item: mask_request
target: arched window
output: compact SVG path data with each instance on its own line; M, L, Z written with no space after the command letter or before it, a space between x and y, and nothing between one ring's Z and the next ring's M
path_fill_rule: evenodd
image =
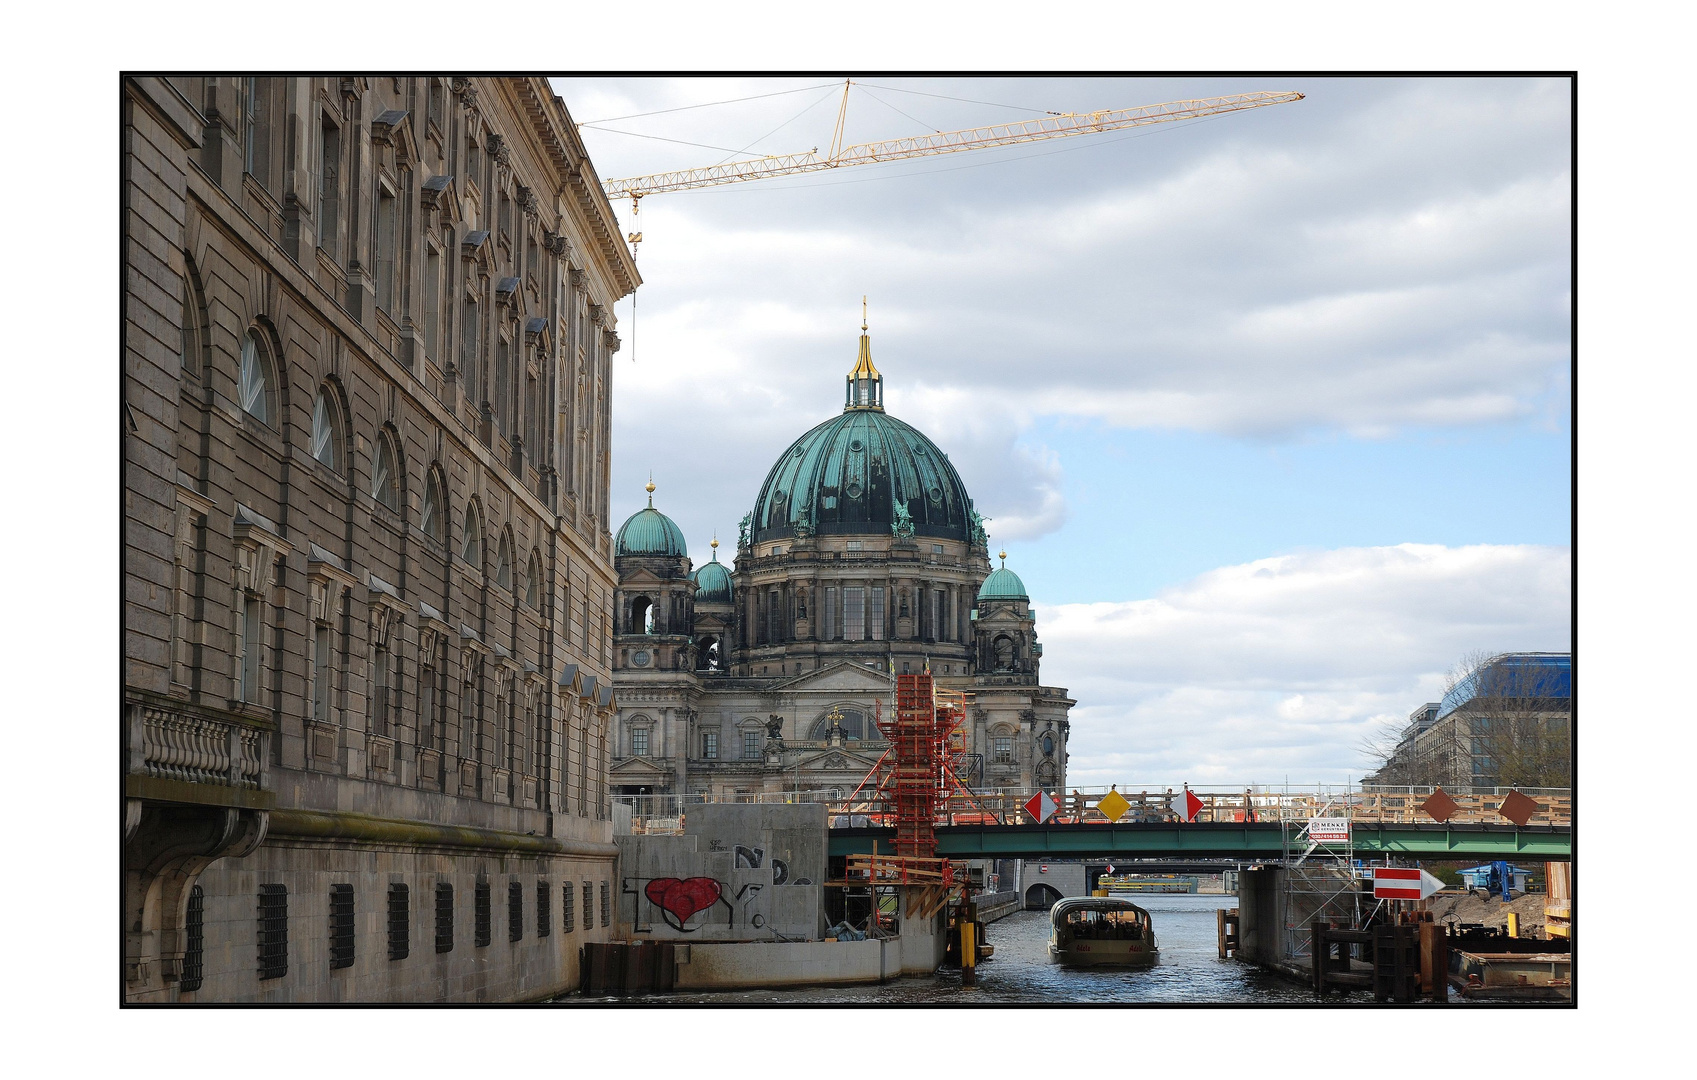
M238 391L241 408L261 422L269 424L271 413L270 401L272 393L273 380L269 352L256 330L250 329L243 337L241 353Z
M1000 635L994 639L994 651L995 665L998 670L1008 669L1014 665L1015 655L1015 648L1012 639L1006 635Z
M633 633L649 634L653 633L653 607L651 601L645 596L635 598L632 602L630 610L630 620L628 632Z
M185 254L186 267L183 280L180 348L179 352L181 367L185 373L199 377L202 360L204 314L205 306L200 291L194 267Z
M372 492L375 499L386 508L395 513L402 513L399 466L389 433L385 432L379 434L373 454L372 471Z
M441 473L438 467L433 466L427 477L423 497L421 527L426 536L439 543L445 539L445 518L446 496Z
M338 409L328 387L320 389L314 408L311 439L311 453L313 458L336 472L341 472L340 434Z
M1055 742L1052 734L1045 733L1040 740L1040 745L1043 755L1048 756L1053 755L1055 747Z
M481 517L475 502L469 502L462 523L462 533L461 556L463 560L471 564L481 572L483 561Z
M847 740L866 740L874 728L866 714L862 710L848 707L834 706L841 716L840 724ZM832 709L827 709L815 722L808 738L814 741L824 741L829 738L833 720Z
M510 589L512 585L512 544L509 532L503 531L498 550L498 562L496 580L498 586Z
M540 561L538 553L533 551L527 567L524 601L526 605L534 609L539 607L540 593Z

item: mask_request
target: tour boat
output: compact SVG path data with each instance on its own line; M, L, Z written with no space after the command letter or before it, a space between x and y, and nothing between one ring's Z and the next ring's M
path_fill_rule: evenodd
M1052 934L1049 949L1051 963L1067 966L1151 966L1158 961L1159 953L1149 913L1128 900L1114 897L1076 897L1058 900L1051 909Z

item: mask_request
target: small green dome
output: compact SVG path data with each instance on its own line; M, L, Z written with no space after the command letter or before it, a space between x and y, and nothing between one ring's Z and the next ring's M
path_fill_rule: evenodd
M730 575L724 565L715 560L709 562L693 573L691 577L697 587L695 598L696 603L730 603L732 599L732 584Z
M1024 584L1017 574L1003 567L993 571L984 582L977 595L978 600L1029 600Z
M650 506L636 512L619 529L615 544L615 555L658 555L687 557L687 546L682 532L672 520Z

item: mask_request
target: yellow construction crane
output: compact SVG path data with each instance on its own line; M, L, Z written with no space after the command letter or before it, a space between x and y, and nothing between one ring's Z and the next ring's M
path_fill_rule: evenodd
M1300 100L1306 95L1298 92L1258 92L1178 101L1125 109L1052 114L1020 122L860 144L841 146L851 80L846 80L830 148L823 157L816 148L804 153L766 156L705 167L606 181L603 186L609 198L630 197L635 211L644 196L867 164L880 163L1124 129L1205 117Z

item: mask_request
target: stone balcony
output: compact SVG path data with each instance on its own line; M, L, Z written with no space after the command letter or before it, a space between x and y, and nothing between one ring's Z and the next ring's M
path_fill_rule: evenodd
M150 801L269 809L273 801L270 761L273 732L269 721L150 696L125 703L126 797Z

